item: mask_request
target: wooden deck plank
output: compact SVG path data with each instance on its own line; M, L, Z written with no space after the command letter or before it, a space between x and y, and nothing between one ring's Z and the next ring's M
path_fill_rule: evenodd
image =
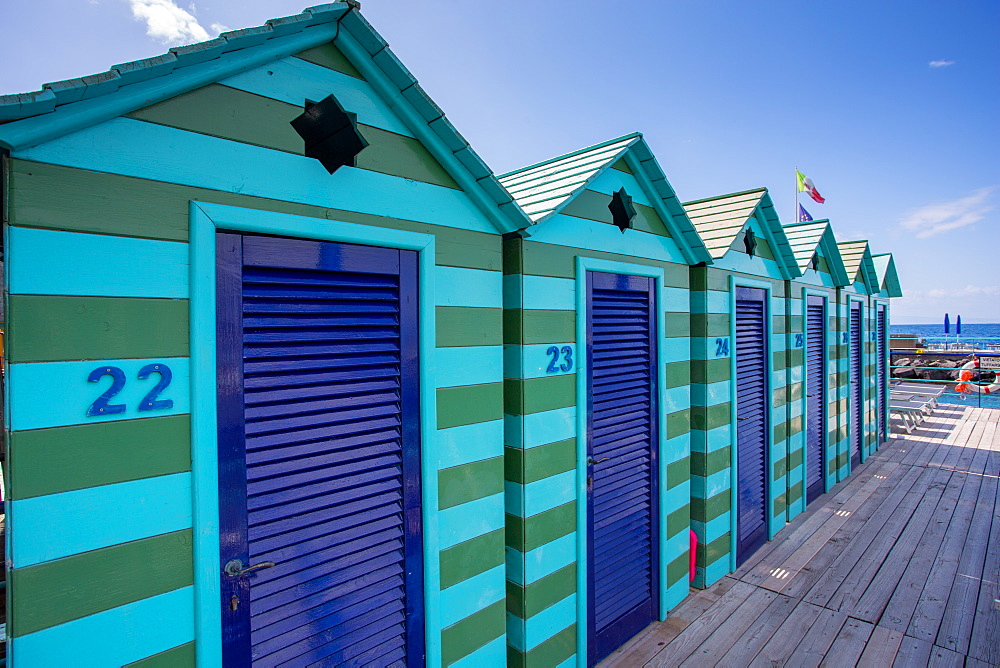
M823 665L832 668L854 668L858 663L873 632L874 624L848 616L840 632L823 659Z
M723 655L724 656L778 595L768 590L758 588L754 590L736 610L699 646L679 665L684 666L703 666L716 665Z
M933 646L931 642L926 640L904 635L899 647L899 650L893 663L893 668L926 668Z
M847 615L840 612L823 608L819 614L787 660L787 664L802 668L818 667L838 636L847 619Z
M876 625L857 664L857 668L882 668L891 664L897 653L904 635L902 632L885 627Z
M799 602L771 637L764 645L759 653L749 665L753 667L768 667L776 665L783 665L789 655L790 648L796 648L825 609L805 602Z
M789 616L800 601L783 595L777 594L775 598L771 603L745 632L736 641L726 654L719 659L718 666L745 666L749 664Z
M1000 496L998 502L995 507L980 591L975 616L968 654L969 658L1000 666ZM1000 475L1000 441L996 437L993 442L994 449L991 453L990 462L986 475Z

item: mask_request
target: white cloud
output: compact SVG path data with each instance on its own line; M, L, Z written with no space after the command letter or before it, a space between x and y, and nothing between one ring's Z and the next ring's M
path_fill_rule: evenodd
M929 62L929 67L933 68L937 68L950 66L956 63L956 61L942 60L934 60Z
M969 196L948 202L928 205L912 211L900 221L900 228L908 232L914 233L917 238L928 238L946 232L973 224L983 219L994 207L987 202L995 187L981 188Z
M203 41L210 39L210 35L199 23L192 13L177 6L173 0L129 0L133 17L146 23L147 35L165 44L179 44Z
M220 23L212 23L210 26L211 30L215 32L217 35L231 30L231 28Z

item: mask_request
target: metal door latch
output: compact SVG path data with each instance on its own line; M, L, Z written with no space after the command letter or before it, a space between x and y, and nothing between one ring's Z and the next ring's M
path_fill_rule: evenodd
M224 572L231 577L236 577L241 576L253 571L276 566L274 561L267 561L244 568L243 563L240 559L232 559L225 564L224 568Z

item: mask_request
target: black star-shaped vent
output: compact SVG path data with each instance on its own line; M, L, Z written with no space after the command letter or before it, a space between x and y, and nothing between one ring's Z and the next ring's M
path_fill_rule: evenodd
M819 256L818 252L813 255L811 262L811 268L814 270L819 270Z
M346 112L336 99L331 95L319 102L306 101L304 113L290 122L292 126L305 142L305 156L318 159L331 175L342 166L355 166L356 156L369 145L357 128L357 117L355 113Z
M632 198L628 195L623 187L612 195L611 201L608 207L612 215L614 225L618 227L623 233L628 229L633 228L633 220L638 213L632 203Z
M747 228L744 234L743 242L744 242L746 253L752 257L754 256L757 244L754 232L751 228Z

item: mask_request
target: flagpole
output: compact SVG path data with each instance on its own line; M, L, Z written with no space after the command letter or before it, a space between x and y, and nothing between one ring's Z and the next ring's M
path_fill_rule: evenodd
M798 170L796 165L795 170L796 174L795 181L795 207L793 217L793 222L799 222L799 199L798 176Z

